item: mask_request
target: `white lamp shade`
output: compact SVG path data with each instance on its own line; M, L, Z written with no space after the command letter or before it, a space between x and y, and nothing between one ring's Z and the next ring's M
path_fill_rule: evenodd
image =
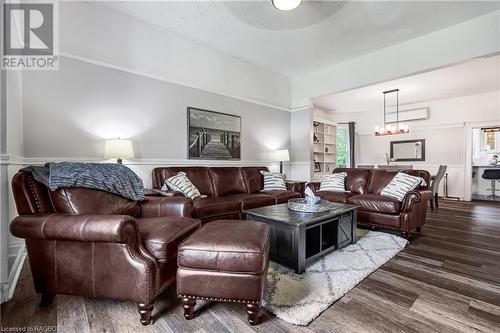
M290 157L289 152L288 150L278 150L274 152L274 160L275 162L279 162L290 161Z
M123 158L125 159L134 157L132 142L131 140L121 139L111 139L105 141L104 157L109 159L114 158Z

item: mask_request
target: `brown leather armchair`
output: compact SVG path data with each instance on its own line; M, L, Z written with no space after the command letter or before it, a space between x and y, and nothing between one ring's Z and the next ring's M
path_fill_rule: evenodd
M199 228L201 224L199 220L188 218L192 210L192 203L189 199L176 197L148 197L142 202L131 201L115 195L101 191L81 188L63 188L53 192L42 184L34 180L30 173L20 171L13 177L13 191L19 216L11 222L10 229L13 235L25 239L35 288L42 296L41 306L49 305L57 294L65 294L118 299L137 302L142 324L150 324L154 299L174 281L177 268L177 247L186 238Z

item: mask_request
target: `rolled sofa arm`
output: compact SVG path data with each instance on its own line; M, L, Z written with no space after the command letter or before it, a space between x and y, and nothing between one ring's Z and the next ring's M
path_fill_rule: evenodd
M305 186L305 182L299 181L286 181L286 184L287 190L296 192L300 193L303 198Z
M16 217L10 224L10 230L13 235L17 237L23 238L88 242L128 243L135 238L138 238L138 228L133 217L126 215L83 215L61 214L41 214L39 215L24 215Z
M141 217L147 218L152 217L190 217L193 209L193 203L192 199L184 197L149 197L147 196L144 201L140 202L141 210Z
M314 192L319 191L321 182L310 182L306 184L306 187L308 187Z
M402 201L401 211L404 212L411 212L412 209L415 204L421 201L421 194L418 190L414 190L405 194L405 195Z

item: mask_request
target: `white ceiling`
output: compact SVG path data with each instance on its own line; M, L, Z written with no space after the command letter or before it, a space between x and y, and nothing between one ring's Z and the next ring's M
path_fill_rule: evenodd
M285 12L276 10L269 1L170 1L98 2L96 6L104 5L118 10L137 19L163 28L253 64L290 77L311 71L358 56L477 17L500 8L500 2L422 1L382 2L378 1L360 2L314 1L305 0L296 10Z
M464 63L428 72L344 92L319 97L314 99L314 105L320 109L337 112L358 112L367 111L379 108L383 102L383 91L399 88L399 101L400 105L450 98L500 90L500 55L487 58L480 58Z

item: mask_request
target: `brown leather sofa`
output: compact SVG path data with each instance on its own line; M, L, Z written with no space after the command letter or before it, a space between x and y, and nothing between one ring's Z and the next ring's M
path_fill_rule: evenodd
M200 219L204 222L220 219L244 219L242 210L277 204L285 203L291 198L301 197L299 182L287 182L287 190L261 192L264 186L263 177L260 171L268 171L267 167L191 167L160 167L153 170L152 180L154 189L161 189L166 179L177 174L181 171L185 172L192 183L199 189L200 193L206 197L193 199L193 217ZM173 196L179 193L168 193Z
M184 198L148 197L142 202L131 201L107 192L81 188L62 188L53 192L33 178L29 172L20 171L13 178L13 192L19 216L11 222L10 229L13 235L25 239L35 288L42 296L41 306L50 304L56 294L65 294L118 299L137 302L143 325L150 324L154 298L175 280L177 266L176 262L178 245L202 225L199 220L189 218L193 207L191 200Z
M320 182L312 182L307 185L313 188L317 196L329 201L350 204L358 206L358 224L376 227L398 230L406 238L409 231L414 230L420 231L420 228L425 222L427 207L427 202L432 199L432 191L430 191L428 186L421 186L414 190L407 193L401 202L393 198L380 195L381 191L392 179L399 171L371 169L349 168L336 168L333 173L347 172L346 189L349 192L340 192L320 191ZM424 170L404 170L400 171L410 175L422 177L428 185L430 182L430 173Z

